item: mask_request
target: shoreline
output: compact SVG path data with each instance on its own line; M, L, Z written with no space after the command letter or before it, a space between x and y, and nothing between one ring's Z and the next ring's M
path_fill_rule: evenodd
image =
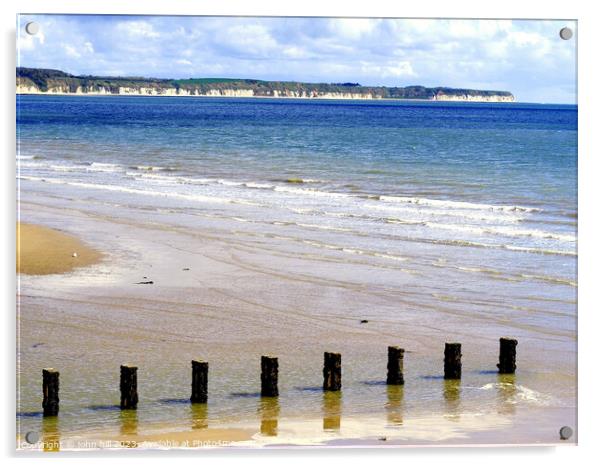
M17 222L16 274L37 275L45 275L65 273L78 268L96 264L101 260L102 254L84 243L74 236L41 225Z

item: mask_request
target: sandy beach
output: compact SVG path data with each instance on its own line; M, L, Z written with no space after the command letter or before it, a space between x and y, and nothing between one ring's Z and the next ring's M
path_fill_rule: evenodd
M17 223L17 251L16 272L32 275L44 275L68 272L78 267L84 267L98 262L102 258L101 254L83 243L79 239L56 230L37 225L22 223Z

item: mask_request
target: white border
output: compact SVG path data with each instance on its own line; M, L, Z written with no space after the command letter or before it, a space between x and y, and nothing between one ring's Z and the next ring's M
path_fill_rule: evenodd
M15 106L14 87L16 13L163 14L329 16L355 16L574 19L579 21L579 324L579 447L537 448L466 448L323 450L196 452L192 454L152 453L128 452L128 461L160 464L170 457L179 462L194 464L209 462L263 464L304 464L310 461L346 462L355 460L364 463L376 454L376 461L389 462L426 461L436 463L471 465L521 464L527 461L543 461L552 465L587 460L597 452L598 434L601 430L598 414L602 389L602 367L598 358L602 310L598 303L596 292L601 280L595 271L602 262L600 255L600 204L602 197L600 177L602 152L599 136L602 124L600 90L601 77L599 54L602 27L593 2L579 1L539 1L509 0L494 2L466 0L444 1L425 0L406 2L379 0L356 2L349 0L303 0L299 2L271 0L229 0L220 2L199 0L146 0L142 2L115 0L92 2L69 0L21 0L15 4L2 3L3 66L1 76L3 151L2 157L3 197L2 259L3 335L2 425L3 453L9 464L17 461L14 453L15 349L15 279L14 275L15 245ZM86 464L102 464L115 454L106 454L101 457L85 457ZM82 456L59 455L63 461L82 462ZM42 456L41 461L58 460L57 455Z

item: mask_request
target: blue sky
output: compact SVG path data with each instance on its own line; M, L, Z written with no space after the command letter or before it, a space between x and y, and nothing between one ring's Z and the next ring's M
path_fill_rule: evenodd
M413 85L462 87L511 91L522 102L576 103L576 40L562 41L557 33L564 26L576 27L576 23L563 21L460 20L390 19L200 17L120 16L19 16L18 47L18 65L59 69L74 74L89 74L178 78L199 77L231 77L318 82L358 82L365 85L405 86ZM42 30L35 36L28 36L23 26L32 19L40 24Z

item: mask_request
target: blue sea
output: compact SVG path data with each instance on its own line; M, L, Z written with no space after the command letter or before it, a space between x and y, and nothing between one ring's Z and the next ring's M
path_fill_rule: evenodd
M498 253L524 265L526 274L538 271L552 279L575 283L577 200L577 107L561 105L324 101L118 97L75 97L19 96L18 101L18 164L20 180L73 185L122 196L135 195L148 205L198 208L205 203L220 203L255 222L311 223L336 232L345 246L394 256L424 244L436 244L478 256Z
M273 259L256 267L280 267L272 261L295 256L297 271L304 282L326 272L353 283L353 290L376 290L391 301L374 297L365 308L373 319L392 325L412 323L427 343L429 332L444 332L447 315L455 328L448 334L498 338L501 330L520 336L525 346L535 349L523 362L525 388L550 391L549 396L573 398L575 383L577 256L577 106L560 105L417 102L159 97L32 96L17 96L17 174L21 200L73 206L107 217L127 211L128 220L196 229L223 227L224 235L236 235L236 246L259 250ZM316 300L315 313L325 319L344 316L345 309L333 309L322 315ZM401 307L416 314L392 314L390 304L399 296ZM491 375L474 370L475 383L486 387ZM562 374L545 380L538 378L542 370ZM425 366L440 364L440 357L427 356ZM433 381L416 376L416 383L425 386ZM517 403L531 403L535 398L522 397ZM434 398L424 395L422 402L427 406ZM369 389L358 382L358 394ZM35 379L29 393L37 393ZM412 392L405 397L412 406ZM335 299L324 292L323 299Z

